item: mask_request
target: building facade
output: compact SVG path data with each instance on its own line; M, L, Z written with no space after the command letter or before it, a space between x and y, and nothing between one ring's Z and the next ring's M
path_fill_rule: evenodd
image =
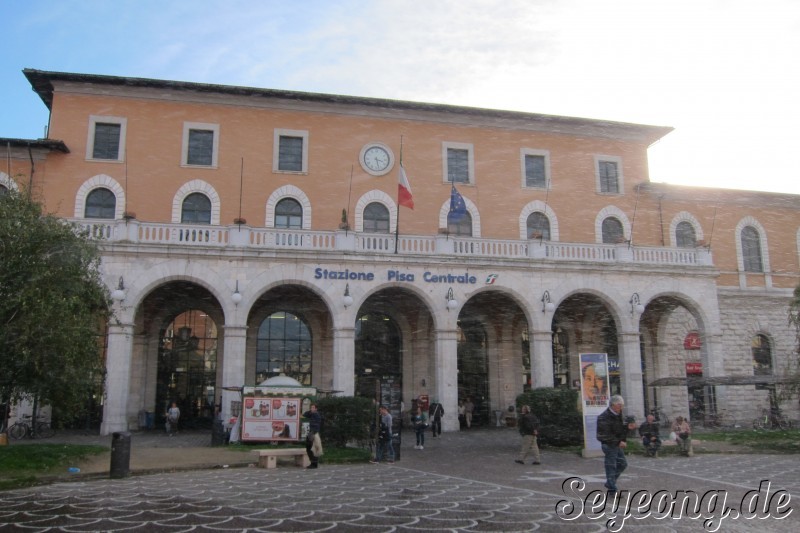
M219 407L224 417L236 413L239 389L283 373L332 394L373 396L376 382L392 383L406 402L423 394L444 404L444 430L457 430L457 400L471 397L484 424L530 387L576 387L580 379L578 353L609 353L611 392L622 392L633 415L657 408L670 416L726 410L740 420L751 420L794 359L796 336L786 320L793 289L800 281L800 198L793 195L666 185L649 182L646 150L672 128L444 105L135 78L24 70L25 75L50 112L47 140L5 139L7 163L0 187L31 189L47 210L85 227L101 246L105 279L115 301L105 354L107 370L101 433L132 429L145 411L159 417L169 402L178 401L189 419L202 423ZM413 210L397 202L401 164L412 190ZM464 213L450 213L453 188L464 200ZM797 403L786 401L783 408L796 417Z

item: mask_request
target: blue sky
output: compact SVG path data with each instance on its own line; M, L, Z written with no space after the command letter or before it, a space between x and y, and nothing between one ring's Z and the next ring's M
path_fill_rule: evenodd
M0 55L0 137L41 138L47 121L47 110L21 73L23 68L249 86L420 101L670 126L676 130L649 149L651 181L718 187L800 193L800 173L794 157L800 143L800 69L796 66L800 43L800 2L789 0L619 0L371 0L320 1L32 0L3 3L3 33L8 53Z

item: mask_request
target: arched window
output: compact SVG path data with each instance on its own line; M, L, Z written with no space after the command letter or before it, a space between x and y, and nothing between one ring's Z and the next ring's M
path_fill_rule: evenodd
M763 265L761 251L760 236L757 229L751 226L745 226L741 232L741 243L743 264L745 272L763 272Z
M448 216L448 233L452 235L465 236L472 236L472 218L469 212L467 212L456 217Z
M769 339L765 335L757 334L752 338L751 345L751 350L753 362L753 372L755 376L764 375L772 375L773 371L772 364L772 352Z
M256 367L255 371L257 384L271 377L277 376L282 373L296 380L304 385L311 385L312 379L312 339L310 330L307 325L299 316L286 312L276 312L265 319L260 325L257 338Z
M371 233L389 233L390 227L390 219L388 209L382 203L374 202L366 206L363 213L363 231Z
M692 248L696 247L696 234L694 226L689 221L680 221L676 227L676 243L678 247L687 248Z
M181 223L202 224L211 224L211 202L208 197L201 193L190 193L184 200L182 205L181 218Z
M299 202L292 198L284 198L277 203L275 209L275 228L288 229L302 229L302 208Z
M602 241L606 244L613 244L622 242L624 239L624 235L622 223L616 217L608 217L602 221Z
M528 238L541 238L544 240L550 240L550 224L549 220L545 214L540 212L532 212L527 219L527 228Z
M96 188L89 193L86 198L84 217L96 219L113 219L115 215L116 203L116 197L109 189L103 188Z

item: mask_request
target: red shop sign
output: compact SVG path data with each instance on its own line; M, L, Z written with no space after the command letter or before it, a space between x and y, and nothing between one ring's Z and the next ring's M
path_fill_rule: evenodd
M687 334L684 340L684 349L689 350L696 350L701 349L702 343L698 332L692 331Z
M685 364L686 368L686 375L695 375L700 374L701 376L703 372L702 367L702 363L698 362L689 362Z

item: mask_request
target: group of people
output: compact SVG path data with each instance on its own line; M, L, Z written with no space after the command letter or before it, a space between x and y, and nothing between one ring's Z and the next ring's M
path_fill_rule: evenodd
M609 407L597 417L597 429L596 438L600 442L605 459L604 463L606 479L604 485L610 494L618 492L617 481L627 466L627 462L624 451L627 446L627 436L629 431L636 429L636 423L631 419L623 419L622 412L624 405L624 400L620 395L611 396ZM658 451L662 443L658 426L653 415L648 415L645 422L637 429L647 456L657 457ZM671 436L675 441L681 453L687 456L692 456L691 431L689 423L683 416L677 416L672 426L672 432Z

